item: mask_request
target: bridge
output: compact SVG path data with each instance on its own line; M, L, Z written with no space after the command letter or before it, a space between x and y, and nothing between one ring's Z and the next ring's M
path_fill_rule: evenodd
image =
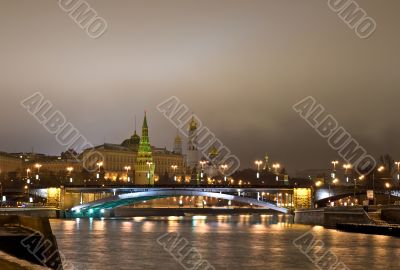
M232 208L236 205L248 205L265 209L270 209L282 213L287 213L288 209L298 207L302 208L311 206L311 190L306 188L300 188L284 185L280 186L255 186L251 187L235 186L203 186L199 187L195 186L92 186L62 186L58 188L40 188L24 190L25 196L33 196L35 201L47 201L47 204L60 209L70 211L73 213L80 213L84 216L89 213L102 212L124 206L138 204L145 202L152 205L168 203L160 201L154 204L150 202L159 199L165 199L175 197L205 197L211 199L217 199L217 204L222 205L222 207L229 206L233 203ZM298 206L299 202L304 203L304 201L310 201L310 206ZM18 194L18 189L13 190L9 189L5 192ZM201 200L196 203L192 202L194 207L200 207ZM179 203L179 208L184 204Z
M259 194L257 199L249 197L228 194L221 191L229 191L230 190L225 188L221 189L214 189L182 188L155 189L153 188L145 190L137 190L130 193L126 193L109 197L73 207L71 210L76 213L93 213L97 211L103 211L107 209L112 209L117 207L139 203L143 201L148 201L156 199L180 196L201 196L239 202L242 203L261 207L283 213L288 213L288 208L280 207L271 202L260 199Z
M367 191L372 189L364 187L358 187L355 191L354 188L355 187L347 186L344 187L337 187L333 189L321 188L316 190L314 198L315 203L320 206L324 206L331 201L339 200L347 197L351 197L363 195L366 195ZM375 194L383 194L390 195L394 197L400 197L400 191L398 190L379 189L375 189Z

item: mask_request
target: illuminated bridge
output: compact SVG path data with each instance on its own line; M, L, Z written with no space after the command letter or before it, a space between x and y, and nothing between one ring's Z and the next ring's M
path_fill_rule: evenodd
M293 188L199 188L190 187L184 188L177 187L173 188L166 188L155 187L151 188L66 188L63 192L63 209L70 209L75 213L94 213L129 205L136 204L153 200L181 196L200 196L236 202L272 210L283 213L287 213L288 209L279 205L278 201L269 200L262 195L266 193L273 194L285 194L293 200Z

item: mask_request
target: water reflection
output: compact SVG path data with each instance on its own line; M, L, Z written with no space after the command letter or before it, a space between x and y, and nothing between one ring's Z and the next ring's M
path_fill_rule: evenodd
M317 269L293 244L293 240L297 238L311 229L317 239L323 241L326 247L330 249L352 270L361 269L400 269L400 264L395 258L400 255L400 239L384 236L378 236L346 233L333 230L328 230L318 226L313 227L293 224L291 215L243 215L235 216L220 215L216 216L168 217L147 217L120 219L92 219L52 220L52 227L60 248L66 256L79 270L88 269L111 270L122 269L183 269L157 242L157 238L168 232L177 232L188 241L194 247L217 269Z

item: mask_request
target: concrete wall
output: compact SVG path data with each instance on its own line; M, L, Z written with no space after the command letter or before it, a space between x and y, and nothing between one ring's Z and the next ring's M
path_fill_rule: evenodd
M381 212L381 219L388 222L388 223L399 224L400 224L400 208L388 208L386 209L382 209Z
M336 208L326 208L316 209L296 210L295 213L295 222L300 224L319 225L327 227L336 227L336 224L341 223L349 223L368 224L373 223L369 217L362 207L338 207Z
M303 224L316 225L323 225L324 223L324 209L306 209L304 210L296 210L295 213L295 217L294 219L295 223Z
M22 208L4 208L0 209L0 216L11 215L26 216L35 217L39 217L39 218L43 217L48 218L58 218L59 216L59 211L56 209L50 208L52 209L42 209Z

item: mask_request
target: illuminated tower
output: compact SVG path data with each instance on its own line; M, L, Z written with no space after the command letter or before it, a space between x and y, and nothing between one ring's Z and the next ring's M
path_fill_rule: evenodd
M174 143L173 152L177 154L182 154L182 140L180 136L179 135L179 131L174 141Z
M155 165L152 156L152 149L149 141L148 130L147 120L146 115L146 111L145 114L142 129L142 134L139 145L138 152L135 165L135 185L154 185L154 177Z
M197 123L194 118L193 116L189 124L189 133L187 153L187 164L191 171L197 167L199 163L199 155L197 147L197 141L196 143L197 137Z
M269 157L267 153L265 156L265 161L264 165L263 170L267 172L270 172L271 170L269 163Z

